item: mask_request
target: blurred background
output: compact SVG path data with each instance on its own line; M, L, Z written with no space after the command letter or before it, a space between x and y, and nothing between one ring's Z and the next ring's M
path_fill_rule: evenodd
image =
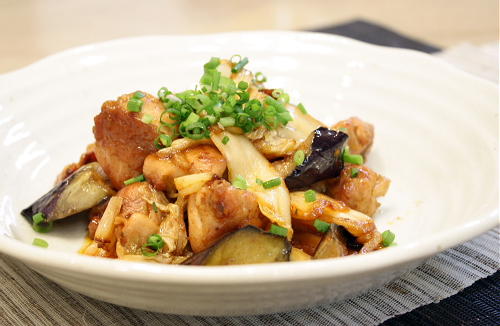
M446 48L466 42L472 44L481 44L498 41L499 21L499 7L498 0L340 0L321 1L305 0L246 1L238 0L226 1L220 0L202 1L186 0L112 1L90 0L83 1L71 0L62 1L52 0L39 1L31 0L0 0L0 73L16 69L56 52L75 46L122 37L157 34L193 34L248 30L276 29L287 30L313 30L345 24L357 20L363 20L392 30L438 48Z

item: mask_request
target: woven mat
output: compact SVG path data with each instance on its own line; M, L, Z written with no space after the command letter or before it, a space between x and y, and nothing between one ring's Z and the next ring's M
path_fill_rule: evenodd
M435 256L416 269L407 273L379 289L372 290L358 297L341 302L295 312L243 317L194 317L160 314L126 308L98 301L65 289L37 274L21 263L0 254L0 325L134 325L167 325L171 324L206 325L375 325L397 315L403 314L416 308L449 297L480 279L491 275L500 269L499 237L500 231L498 227L470 241ZM443 58L468 71L498 83L498 43L482 47L464 45L438 54Z

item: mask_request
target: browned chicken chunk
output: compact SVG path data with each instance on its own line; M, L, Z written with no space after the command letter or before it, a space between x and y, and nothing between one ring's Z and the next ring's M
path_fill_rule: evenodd
M334 181L331 185L328 190L329 195L333 198L341 201L353 209L372 217L380 205L377 198L385 195L390 185L390 180L382 176L365 166L357 165L347 165L342 171L339 179ZM351 172L353 168L360 170L354 178Z
M212 173L221 177L226 169L226 162L224 158L217 148L211 145L199 145L194 147L190 147L179 151L175 151L167 155L162 155L162 152L154 153L146 157L144 164L143 171L146 178L154 185L156 189L170 193L175 192L174 178L190 174L203 173Z
M226 234L247 225L253 225L259 227L263 227L263 222L260 218L260 211L254 194L250 192L233 187L229 182L221 179L217 179L207 183L200 191L189 197L188 206L189 238L192 250L196 253L205 250L216 242Z
M349 135L348 142L349 149L351 154L360 154L364 156L368 151L373 143L374 135L374 128L372 124L365 122L360 119L356 117L352 117L348 119L340 121L333 125L331 129L338 130L344 128L347 130L341 130Z
M159 124L160 117L164 109L162 103L154 96L147 94L141 99L142 103L141 112L132 112L127 110L127 105L134 93L124 95L113 101L107 101L102 105L101 113L94 118L95 124L93 129L96 141L95 153L97 160L109 177L114 187L118 189L124 186L123 182L128 179L136 176L142 174L142 167L145 157L149 154L157 151L154 142L158 135L157 129ZM146 115L149 115L153 120L149 123L145 123L140 120ZM164 120L168 118L163 117Z
M158 233L160 224L162 221L161 215L155 212L153 204L157 206L167 205L168 201L162 192L156 191L148 182L141 182L129 185L119 191L116 196L123 198L120 214L121 220L115 221L117 238L124 250L126 254L141 254L141 248L146 243L149 236Z

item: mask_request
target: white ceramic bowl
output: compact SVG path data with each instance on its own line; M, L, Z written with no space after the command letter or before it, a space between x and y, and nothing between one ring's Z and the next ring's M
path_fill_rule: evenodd
M95 298L125 306L168 313L214 315L254 314L289 310L341 299L380 285L414 267L428 257L480 234L497 224L498 190L497 178L498 92L494 85L466 74L434 58L417 52L372 46L345 38L313 33L285 32L251 32L196 36L158 36L123 39L76 48L47 58L23 69L0 76L0 134L1 148L0 175L0 251L24 262L35 270L63 286ZM396 233L398 246L366 255L307 262L221 267L173 266L137 263L81 256L76 253L85 235L85 221L66 220L58 224L53 232L45 235L36 234L19 214L21 210L51 188L54 178L64 165L75 160L93 138L91 127L103 101L137 89L154 93L163 85L177 91L193 87L202 73L202 64L212 56L227 57L236 53L250 57L249 69L266 73L271 87L280 87L289 91L293 102L303 102L310 111L328 124L355 115L373 123L376 128L375 144L367 164L392 179L393 183L375 220L380 230L389 228ZM44 238L50 243L49 250L31 246L33 237Z

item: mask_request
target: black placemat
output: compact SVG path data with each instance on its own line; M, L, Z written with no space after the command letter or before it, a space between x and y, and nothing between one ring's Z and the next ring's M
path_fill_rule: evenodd
M357 20L338 25L316 29L312 31L335 34L345 36L366 42L378 45L394 47L411 49L429 53L439 52L441 50L437 47L400 34L385 27L363 20Z
M478 281L471 286L456 294L439 302L423 306L405 314L390 319L381 325L479 325L483 326L500 325L500 271L491 276ZM429 53L439 52L440 48L400 34L385 27L363 20L355 20L344 24L316 29L313 31L340 35L345 36L373 44L394 47L411 49Z

